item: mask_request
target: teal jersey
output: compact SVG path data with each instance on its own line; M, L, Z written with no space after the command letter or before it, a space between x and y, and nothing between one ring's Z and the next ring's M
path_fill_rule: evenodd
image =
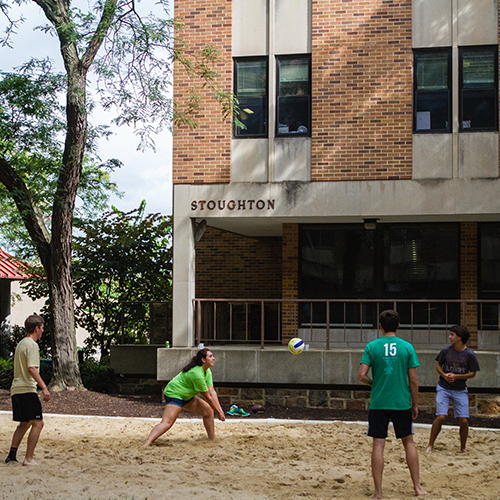
M407 410L411 408L411 397L408 376L408 369L420 366L414 347L408 342L396 336L383 336L371 342L366 346L360 363L371 367L373 383L372 382L370 409Z
M195 366L187 372L181 372L170 381L164 391L164 394L168 397L172 397L183 400L188 400L195 396L199 393L208 391L208 386L213 386L213 381L210 369L205 372L201 366Z

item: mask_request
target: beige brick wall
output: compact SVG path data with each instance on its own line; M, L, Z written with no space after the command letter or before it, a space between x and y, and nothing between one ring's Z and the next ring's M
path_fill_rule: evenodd
M201 183L230 182L231 130L231 117L223 120L220 106L209 88L201 89L201 81L191 78L177 61L174 67L174 93L176 101L183 107L194 88L201 96L201 109L195 117L197 128L193 130L186 126L174 127L173 164L173 182L186 184ZM232 19L231 0L184 0L175 4L175 16L184 20L185 28L176 34L186 41L192 52L200 51L208 43L218 50L223 61L214 68L221 76L217 81L218 86L228 92L232 92L232 58L231 29Z
M411 2L394 0L336 1L312 0L312 181L394 179L411 179L412 155L412 95Z
M281 298L281 238L247 238L243 236L213 228L208 227L203 237L196 245L196 297L203 298Z
M460 226L461 237L460 246L460 270L461 282L460 299L475 300L478 298L478 226L477 222L462 222ZM469 329L471 333L471 337L468 343L469 347L476 348L478 344L477 323L478 325L477 312L477 306L471 305L467 305L465 313L465 324Z
M282 236L283 240L282 251L282 299L294 299L298 298L299 254L299 224L283 224L283 229ZM297 303L283 302L282 327L282 338L284 345L292 338L297 335L298 321L298 310Z

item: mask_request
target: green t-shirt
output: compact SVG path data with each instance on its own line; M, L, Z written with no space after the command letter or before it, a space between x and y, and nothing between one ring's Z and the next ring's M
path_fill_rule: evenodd
M187 372L181 372L170 381L164 391L164 394L168 397L172 397L187 401L201 392L207 392L209 386L213 386L212 374L210 368L204 371L202 366L195 366Z
M372 382L370 409L406 410L411 408L411 396L409 387L408 372L409 368L414 368L420 366L414 347L408 342L396 336L383 336L371 342L366 346L360 363L365 364L371 367L373 383Z

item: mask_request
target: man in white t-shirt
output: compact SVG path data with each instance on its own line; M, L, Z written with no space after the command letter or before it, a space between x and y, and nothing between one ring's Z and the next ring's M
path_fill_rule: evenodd
M34 451L44 424L41 404L37 392L37 384L42 389L43 401L49 401L50 393L39 372L39 350L37 342L42 336L44 328L44 319L37 315L30 315L25 322L26 337L20 341L16 348L14 358L14 377L11 387L11 395L13 411L13 420L19 422L13 436L9 454L5 460L6 463L17 462L17 450L26 432L31 428L28 438L25 458L23 462L23 466L38 465L34 459Z

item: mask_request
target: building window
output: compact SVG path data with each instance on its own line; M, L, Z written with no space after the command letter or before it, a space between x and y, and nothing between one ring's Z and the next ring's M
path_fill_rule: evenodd
M310 55L305 56L277 56L277 109L276 132L276 136L310 136L311 120L311 100Z
M239 106L239 119L246 127L235 127L235 137L267 137L268 133L267 127L268 121L268 69L267 57L260 57L258 58L238 58L234 60L235 87L234 92L238 100Z
M459 48L460 63L459 67L460 85L460 131L485 131L498 129L498 48L494 46L489 47L480 46Z
M451 132L451 47L442 49L420 49L414 51L414 132Z
M478 294L480 299L500 300L500 223L483 223L479 225L479 287ZM486 304L481 305L479 327L484 330L493 329L498 329L499 325L499 306L494 303Z
M459 319L459 309L457 304L449 304L447 308L443 302L432 302L432 299L459 299L459 225L454 223L444 224L378 224L376 230L367 230L361 225L303 225L300 230L300 268L299 294L302 299L429 299L424 302L399 302L398 308L403 324L426 327L429 323L435 326L451 325ZM330 320L332 324L342 324L345 316L349 325L359 324L362 315L364 324L376 326L377 318L377 302L365 302L361 308L358 302L344 303L331 303ZM304 327L312 322L315 326L326 325L326 306L321 303L310 304L305 303L301 311L301 322ZM380 301L379 308L392 308L393 304Z

